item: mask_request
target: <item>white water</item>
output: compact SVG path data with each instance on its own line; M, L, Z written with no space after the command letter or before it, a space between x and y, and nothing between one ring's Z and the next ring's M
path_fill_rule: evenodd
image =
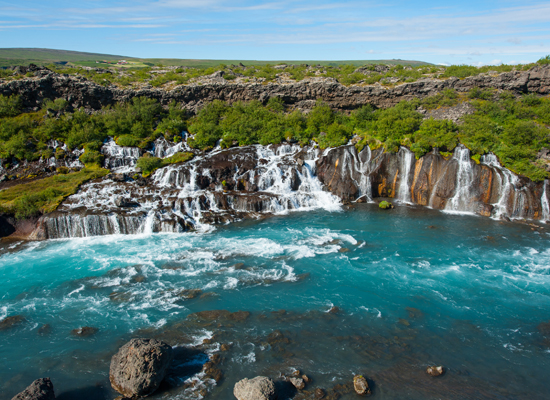
M405 147L401 146L399 153L400 165L399 169L400 181L397 197L398 200L404 203L411 203L411 190L409 182L410 182L410 174L413 163L414 157L414 153Z
M548 194L547 189L548 191L549 180L545 180L543 184L543 191L541 199L542 213L542 220L545 221L549 221L550 219L550 206L548 198Z
M212 229L210 221L227 222L249 215L269 214L282 214L297 210L325 209L335 211L340 209L340 199L324 190L315 173L315 163L319 155L317 150L304 151L298 146L285 145L264 147L260 145L227 150L229 159L236 165L233 180L254 190L228 190L212 177L221 171L211 167L211 160L221 152L212 152L184 164L168 166L155 171L148 186L140 186L133 182L115 182L107 180L84 185L79 193L69 197L54 215L46 220L47 232L50 238L67 237L82 237L106 234L128 234L162 232L182 232L192 225L196 231L207 231ZM136 205L125 207L117 207L116 200L121 198ZM122 154L112 142L106 151L110 154ZM303 159L302 165L297 165L296 156ZM203 183L205 177L210 184L205 188ZM254 166L247 170L243 165Z
M458 212L473 212L471 201L473 197L473 193L472 192L474 176L473 167L473 162L470 157L470 150L461 145L456 147L453 157L458 163L458 169L456 178L455 195L446 203L445 211Z
M130 172L134 171L137 161L143 152L137 147L124 147L117 145L113 138L108 138L101 149L101 153L105 155L104 167L110 169L114 172Z
M519 178L513 173L502 166L495 155L490 153L481 157L481 162L493 168L494 171L499 183L499 199L494 205L493 203L494 209L493 213L494 217L499 218L504 216L512 218L518 218L522 217L523 210L526 199L525 190L515 188L518 186ZM544 201L544 195L542 200L540 201Z

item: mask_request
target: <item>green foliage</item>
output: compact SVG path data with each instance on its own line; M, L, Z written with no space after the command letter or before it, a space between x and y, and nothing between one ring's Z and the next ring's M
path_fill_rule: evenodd
M0 118L9 117L13 117L19 115L21 111L22 106L20 97L17 95L6 96L0 95Z
M393 205L389 202L384 200L379 203L379 208L384 210L393 208Z
M426 98L422 100L422 106L427 109L435 109L439 107L451 107L457 105L459 102L459 97L457 92L453 89L446 89L441 92L435 95Z
M172 164L186 162L193 158L193 153L185 152L180 152L164 159L152 156L148 153L138 159L136 166L141 169L143 176L146 177L152 174L156 169Z
M0 208L3 212L12 213L19 219L28 218L43 213L54 211L64 198L75 193L79 186L83 183L89 180L98 178L106 175L110 171L99 168L86 168L78 172L54 176L34 181L13 186L0 191Z
M46 110L50 109L54 111L61 111L65 109L68 105L69 104L65 99L61 98L58 98L53 101L48 99L44 99L42 103L42 108Z
M157 157L151 156L147 153L142 157L137 160L136 166L141 169L142 173L144 177L148 176L158 168L162 167L162 159Z
M536 62L541 65L550 64L550 55L545 55L547 56L541 58Z
M418 130L414 135L414 142L409 149L414 152L417 159L424 155L433 148L438 148L442 151L452 151L458 143L458 128L452 121L446 120L435 120L431 118L430 119L424 120Z
M128 135L122 135L115 138L115 140L116 144L120 146L131 147L137 147L141 142L141 140L131 135L127 134Z

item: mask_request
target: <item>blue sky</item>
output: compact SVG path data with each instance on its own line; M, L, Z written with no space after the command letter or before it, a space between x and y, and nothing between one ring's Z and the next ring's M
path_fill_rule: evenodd
M550 1L463 1L459 2L425 1L363 1L303 0L291 1L213 0L148 0L6 1L0 0L0 47L39 47L116 54L136 57L165 58L272 60L356 60L401 58L448 64L487 64L532 62L550 53Z

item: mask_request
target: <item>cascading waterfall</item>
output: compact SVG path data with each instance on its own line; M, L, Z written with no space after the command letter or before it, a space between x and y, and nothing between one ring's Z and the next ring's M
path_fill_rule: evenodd
M447 203L445 209L446 211L457 212L473 212L471 201L473 197L472 194L472 183L474 179L473 162L470 157L470 150L460 144L454 151L453 159L458 162L458 169L456 179L455 194Z
M400 167L399 165L400 182L397 195L397 199L403 203L411 203L410 176L411 168L413 164L414 157L414 153L408 149L402 146L399 151Z
M105 156L104 167L112 170L115 172L128 172L133 170L141 154L141 150L137 147L125 147L117 145L113 138L108 138L101 149L101 153Z
M502 217L519 218L523 217L523 209L526 199L526 193L521 189L517 189L519 180L517 176L509 170L502 166L495 155L490 153L481 157L481 162L491 167L492 167L499 182L499 198L497 202L493 204L494 208L493 215L498 218ZM544 201L544 198L540 200Z
M219 150L197 157L185 164L167 166L156 171L146 186L141 186L134 182L114 182L108 179L83 185L79 193L69 197L54 214L46 218L45 223L48 237L53 238L92 236L107 234L128 234L162 232L182 232L192 225L196 231L211 230L210 220L220 220L215 216L224 216L221 221L228 221L259 213L284 213L294 210L320 209L335 210L340 209L340 199L325 190L315 174L315 165L320 153L315 149L304 150L296 145L262 146L224 150L235 167L232 178L236 189L237 183L257 188L252 190L228 190L212 176L219 176L220 170L213 164L222 151ZM108 154L119 154L116 144L108 142ZM302 158L303 163L297 163L296 157ZM248 160L240 164L239 159ZM251 166L241 168L241 164Z
M542 217L543 221L549 221L550 219L550 204L548 198L548 189L549 181L550 180L546 179L543 184L543 191L541 199L542 213Z

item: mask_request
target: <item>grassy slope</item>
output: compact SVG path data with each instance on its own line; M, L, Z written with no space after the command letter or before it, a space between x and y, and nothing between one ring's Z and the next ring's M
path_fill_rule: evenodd
M26 65L30 63L34 63L40 65L45 65L55 62L63 61L85 66L96 66L95 61L107 60L109 61L122 59L174 66L184 66L205 68L224 64L228 65L241 63L245 65L289 64L296 65L304 64L313 65L329 65L336 66L349 64L359 66L369 64L396 64L416 66L430 64L419 61L401 60L360 60L338 61L316 61L312 60L298 61L266 61L244 60L204 60L182 59L156 59L135 58L124 56L80 52L63 50L28 48L0 48L0 67L16 65Z

